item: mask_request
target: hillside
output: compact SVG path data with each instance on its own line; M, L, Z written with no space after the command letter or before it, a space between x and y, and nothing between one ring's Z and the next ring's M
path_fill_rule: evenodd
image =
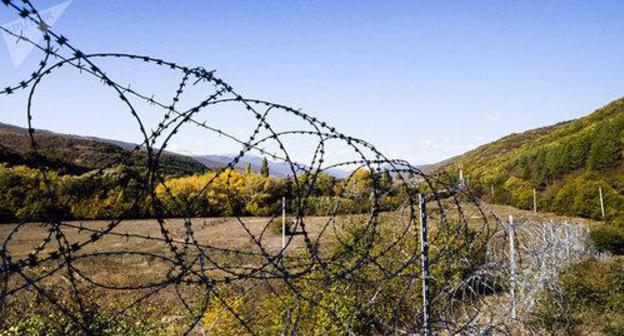
M512 134L468 152L442 164L437 172L445 171L455 178L457 174L457 165L462 162L471 189L489 202L512 205L524 209L533 208L533 188L537 190L538 208L545 211L597 219L601 218L598 187L602 188L604 195L607 220L623 223L624 205L624 162L622 154L624 130L624 99L619 99L597 110L585 117L516 134Z
M0 163L7 163L13 165L20 164L36 168L42 164L63 173L81 174L90 170L107 167L114 164L127 157L129 151L133 149L136 145L112 140L61 134L43 130L36 130L35 139L38 147L38 151L41 156L37 161L34 156L27 129L15 126L0 123ZM207 170L203 164L190 157L167 152L161 159L161 167L166 174L183 175L201 173ZM139 166L145 164L146 154L144 150L138 150L128 158L125 165Z
M38 161L35 159L27 129L7 124L0 123L0 163L6 163L12 165L24 165L34 168L40 167L42 163L46 166L62 173L81 174L91 170L110 166L125 158L129 152L134 150L137 144L102 138L64 134L43 130L36 130L35 137L40 157ZM200 174L208 170L224 167L234 159L235 155L211 155L187 156L169 152L165 152L161 158L160 163L165 173L169 175L185 175ZM245 155L234 168L239 171L244 171L249 162L253 171L260 172L263 157ZM271 176L278 177L286 177L292 175L289 164L281 162L268 161ZM144 150L137 150L125 164L130 165L143 165L146 160L146 154ZM348 176L349 172L337 169L332 169L327 172L334 177L341 178Z

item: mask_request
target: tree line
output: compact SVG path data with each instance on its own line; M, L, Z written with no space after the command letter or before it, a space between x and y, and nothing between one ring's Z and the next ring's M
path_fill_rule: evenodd
M0 219L5 222L19 219L34 220L52 214L71 219L148 218L158 215L170 217L225 216L269 216L278 214L281 209L281 197L287 197L289 211L300 211L305 215L328 215L334 213L360 213L370 211L372 204L371 194L376 182L383 195L381 205L385 209L392 209L398 206L402 191L394 187L393 177L388 171L372 174L368 169L358 169L347 179L338 179L326 173L315 174L303 173L294 178L281 178L269 176L268 166L264 163L260 173L253 172L250 167L241 172L236 170L215 170L204 173L179 177L159 178L149 175L145 169L119 165L100 171L91 171L80 175L62 174L56 171L48 171L44 174L41 170L21 165L0 164Z

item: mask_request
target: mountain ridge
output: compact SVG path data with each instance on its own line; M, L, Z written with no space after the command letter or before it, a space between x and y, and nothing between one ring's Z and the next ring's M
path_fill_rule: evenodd
M39 149L39 159L43 158L43 164L66 173L80 174L90 170L105 167L110 164L116 159L120 159L130 151L134 150L138 145L133 143L92 136L88 136L60 133L43 129L36 129L35 135ZM0 122L0 163L21 164L36 168L41 165L34 157L27 128ZM227 154L221 155L184 155L165 150L161 159L166 173L177 175L184 175L201 174L207 170L222 168L228 165L236 156ZM292 176L292 172L288 163L267 160L271 176L280 177ZM262 157L247 155L240 159L234 168L243 172L249 162L253 171L260 172ZM351 173L337 169L331 169L326 172L335 177L344 178ZM135 161L139 161L145 156L139 154ZM145 149L138 148L139 153Z
M208 154L206 155L194 155L193 158L209 167L213 166L218 167L220 165L225 166L234 159L237 155L231 154L226 154L216 155ZM263 158L259 156L251 155L248 154L238 160L240 161L235 165L235 169L241 171L245 170L247 164L250 164L252 171L259 173L260 172ZM285 162L278 162L270 160L267 160L270 174L277 177L287 177L292 176L292 172L290 164ZM327 169L326 173L337 178L344 178L350 175L350 172L339 169ZM306 167L310 168L305 165L301 165Z
M127 142L101 138L60 133L42 129L36 129L34 135L39 155L35 155L27 129L21 127L0 122L0 162L12 164L20 164L36 168L46 166L64 173L81 174L94 169L104 168L122 161L127 164L139 166L143 165L147 155L142 148L129 155L130 151L138 146ZM166 152L162 155L161 162L162 168L165 173L174 175L202 173L207 170L205 166L191 158L171 152Z

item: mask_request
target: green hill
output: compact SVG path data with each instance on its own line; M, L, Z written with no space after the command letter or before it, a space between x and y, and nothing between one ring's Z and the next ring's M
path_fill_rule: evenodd
M5 163L11 165L24 165L34 168L39 168L43 165L60 173L81 174L97 168L106 168L119 163L123 160L124 165L137 167L146 165L147 157L145 150L141 149L128 154L136 145L112 140L84 137L62 134L41 130L35 131L35 138L38 148L39 158L34 155L27 129L15 126L0 123L0 163ZM186 175L205 172L207 168L203 164L192 158L168 152L161 157L160 163L163 173L170 175Z
M506 204L529 210L533 205L533 187L537 190L539 210L597 219L601 218L601 214L598 188L601 187L605 198L606 219L624 225L624 157L622 152L624 136L624 98L610 103L585 117L517 134L512 134L468 152L444 163L438 171L447 171L452 175L457 173L457 164L462 163L469 180L469 188L488 202Z

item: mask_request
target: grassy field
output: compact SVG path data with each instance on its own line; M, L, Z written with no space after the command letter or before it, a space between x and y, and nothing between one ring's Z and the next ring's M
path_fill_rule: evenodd
M74 268L90 279L77 281L83 290L91 294L99 307L108 307L112 310L119 310L119 306L141 300L141 310L152 309L150 316L140 318L155 319L156 324L167 325L174 329L166 334L174 334L178 331L175 326L186 325L190 322L179 314L180 298L195 303L204 295L201 290L192 286L171 286L150 294L151 289L177 271L172 264L159 256L172 256L168 245L162 240L161 225L155 220L126 220L117 224L111 233L81 249L78 253L86 256L92 253L118 251L127 253L96 255L82 258L74 262ZM193 236L215 263L227 267L230 272L245 272L247 268L256 267L266 260L257 254L264 251L269 255L278 255L282 245L281 228L281 218L248 217L244 218L192 218ZM321 252L333 248L345 233L342 222L365 222L366 216L342 216L334 219L327 217L306 217L305 222L310 241L316 242L322 232L319 244ZM48 230L37 223L24 224L15 232L6 248L14 260L25 258L48 236ZM88 240L93 233L105 229L110 221L71 221L64 224L63 231L65 238L71 243ZM510 214L519 219L550 219L558 221L565 220L595 225L591 220L539 214L503 206L487 206L490 210L503 220ZM177 248L183 249L187 230L184 219L166 219L163 224ZM69 283L66 273L41 280L40 285L63 297ZM14 296L9 303L15 307L14 315L24 314L24 309L40 309L30 307L36 293ZM286 256L294 256L305 252L304 237L300 235L287 236ZM467 217L476 229L481 221L475 208L465 207ZM107 289L101 287L134 287L147 284L154 285L147 289L128 292ZM4 241L18 224L0 225L0 240ZM50 269L52 263L26 271L30 277ZM58 242L54 238L42 251L41 256L58 249ZM9 287L16 288L24 284L24 280L14 276ZM223 270L213 269L207 273L221 279ZM190 244L188 248L190 258L197 256L199 252ZM431 227L433 236L437 225L434 218ZM223 292L230 296L230 290L224 285ZM20 316L11 316L14 320Z
M200 243L218 248L257 252L257 247L251 239L250 234L254 235L268 251L277 252L281 247L281 217L273 219L265 217L221 217L219 218L195 218L191 220L194 236ZM117 235L109 235L87 247L84 251L132 248L139 247L146 251L156 251L167 247L162 243L131 237L134 235L158 238L162 237L160 224L156 220L146 219L124 220L115 226L113 232ZM29 223L22 227L11 240L8 249L14 257L24 257L31 251L46 237L48 230L37 223ZM512 214L516 219L567 221L591 225L600 223L589 219L533 212L500 205L488 205L488 209L504 221ZM93 220L91 221L67 221L63 231L71 242L86 240L94 231L106 228L110 221ZM328 228L323 234L323 243L331 243L336 225L336 221L330 217L305 217L306 229L312 238L317 238L321 229L329 223ZM164 219L163 223L173 239L183 243L186 232L183 219ZM303 246L303 237L294 235L288 243L288 250L297 250ZM0 241L4 241L17 224L0 224ZM57 249L53 244L43 251ZM292 225L292 219L288 217L287 222ZM476 212L472 214L473 220L477 216ZM125 238L126 233L131 238Z
M218 248L257 252L257 247L250 238L250 234L255 236L261 244L269 250L276 252L281 248L281 236L278 230L281 226L281 218L277 218L269 225L271 218L257 217L238 218L195 218L191 220L194 236L201 244ZM160 223L156 220L146 219L139 220L124 220L117 224L113 230L114 235L107 235L100 240L88 246L84 251L89 251L115 249L138 248L145 251L157 251L167 248L164 242L147 241L136 236L162 238ZM46 237L48 230L37 223L30 223L19 230L18 234L12 239L9 249L14 256L24 256ZM68 221L62 230L70 241L81 241L89 238L95 230L101 230L107 227L111 221L96 220L92 221ZM185 221L181 219L164 219L163 225L170 233L173 240L182 243L185 237ZM330 219L325 217L312 217L305 220L309 224L307 228L312 237L318 236L318 230ZM4 239L17 224L0 225L0 239ZM293 240L289 245L290 250L301 247L302 239L298 236L293 236ZM127 233L131 238L126 238Z

